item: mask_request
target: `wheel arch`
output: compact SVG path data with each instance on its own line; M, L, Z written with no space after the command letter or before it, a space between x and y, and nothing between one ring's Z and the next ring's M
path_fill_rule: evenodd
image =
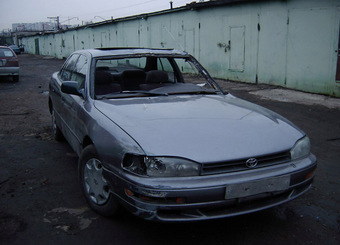
M83 140L82 145L82 149L84 149L88 146L90 145L94 145L92 139L87 135L86 135Z

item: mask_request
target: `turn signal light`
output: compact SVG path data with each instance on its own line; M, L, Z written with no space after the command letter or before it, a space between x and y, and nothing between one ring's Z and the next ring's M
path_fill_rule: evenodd
M134 193L130 190L126 188L125 189L125 193L129 196L131 197L134 196Z
M314 174L315 170L314 170L310 172L305 176L305 180L306 180L314 176Z

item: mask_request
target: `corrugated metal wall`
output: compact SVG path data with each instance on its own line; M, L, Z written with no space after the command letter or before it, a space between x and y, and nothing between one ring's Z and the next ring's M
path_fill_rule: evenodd
M337 54L339 38L340 10L340 0L315 1L311 0L294 0L289 1L261 1L249 3L243 3L190 10L183 9L143 18L126 19L109 24L94 26L88 26L60 33L22 38L21 42L29 53L36 53L37 47L41 55L49 55L61 58L66 57L75 50L99 47L115 47L119 46L136 47L173 48L187 51L195 56L207 69L214 77L252 83L263 83L277 85L310 92L340 96L340 81L336 81ZM38 47L34 39L39 38Z

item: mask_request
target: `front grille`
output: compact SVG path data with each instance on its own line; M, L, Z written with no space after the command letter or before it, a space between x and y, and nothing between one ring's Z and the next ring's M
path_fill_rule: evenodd
M287 162L291 160L289 151L284 151L286 152L282 152L269 155L254 157L257 161L257 165L255 167L251 168L247 167L246 163L249 158L243 159L224 162L207 163L203 164L202 169L202 175L206 175L224 173L253 169L265 167L280 164Z

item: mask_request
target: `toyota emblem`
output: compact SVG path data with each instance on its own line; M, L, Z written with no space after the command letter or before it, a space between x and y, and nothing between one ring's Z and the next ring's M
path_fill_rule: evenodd
M253 168L257 166L258 162L259 161L255 158L251 158L246 161L246 166L249 168Z

